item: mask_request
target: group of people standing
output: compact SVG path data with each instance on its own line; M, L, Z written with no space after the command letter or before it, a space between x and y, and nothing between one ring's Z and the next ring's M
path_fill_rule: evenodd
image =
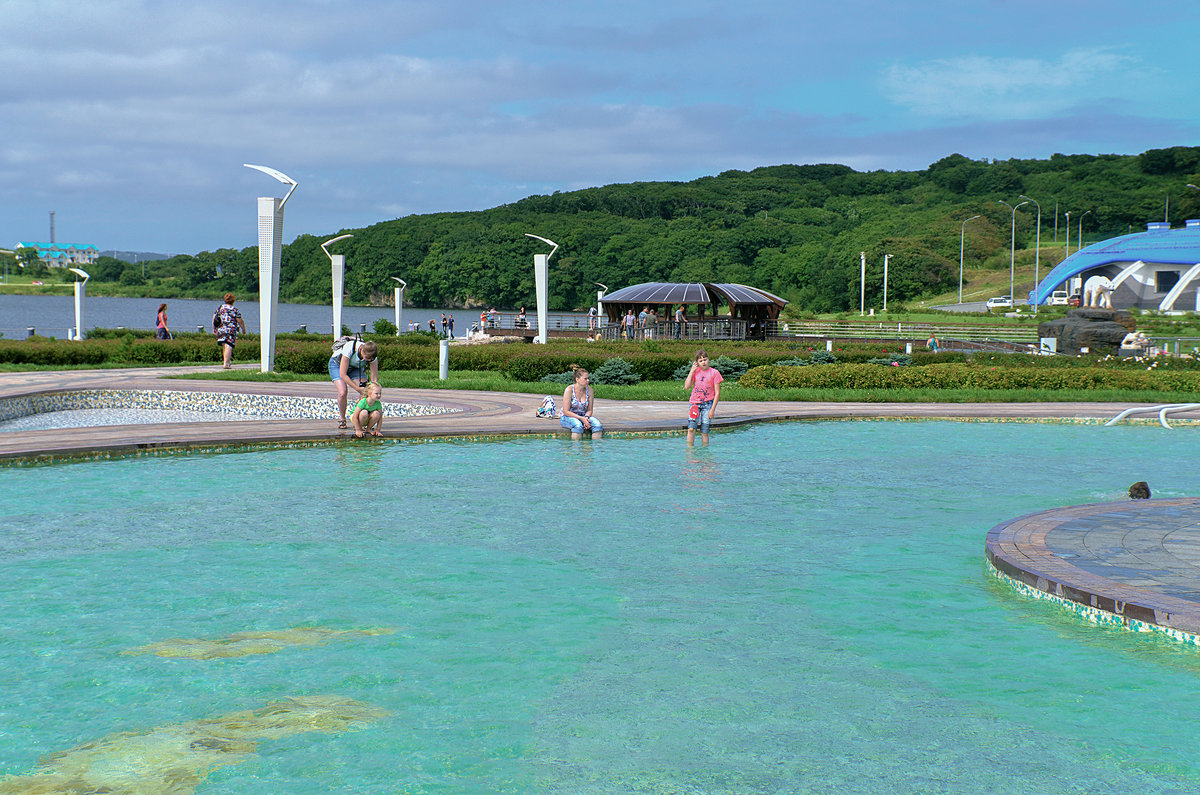
M629 308L620 320L622 328L622 336L628 340L645 339L653 337L662 320L659 316L656 309L650 306L645 306L635 317L633 308ZM679 305L675 310L674 319L671 330L672 336L676 339L682 338L683 329L687 321L686 311L683 305Z

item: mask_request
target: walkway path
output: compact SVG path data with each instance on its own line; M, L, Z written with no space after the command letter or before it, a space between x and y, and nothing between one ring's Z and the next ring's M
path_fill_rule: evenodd
M1024 586L1125 625L1159 627L1200 644L1200 498L1076 506L1036 514L1001 524L987 535L987 558L999 572ZM181 424L152 424L0 433L0 460L107 452L117 454L155 448L267 442L352 440L351 432L337 430L333 417L320 420L267 420ZM721 401L716 427L768 420L878 418L977 420L1105 420L1136 404L1056 403L1001 403L965 404L758 402ZM388 389L388 401L448 406L457 412L392 420L385 431L388 437L515 435L562 433L557 421L535 419L534 412L543 395L425 389ZM333 397L333 387L324 381L278 383L164 379L159 376L220 371L216 366L147 369L91 370L0 374L0 398L63 390L108 388ZM684 401L597 401L596 412L610 432L678 431L684 427Z

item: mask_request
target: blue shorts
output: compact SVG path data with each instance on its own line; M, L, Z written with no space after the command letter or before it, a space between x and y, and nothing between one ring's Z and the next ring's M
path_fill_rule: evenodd
M702 433L705 434L709 433L710 425L709 413L713 405L713 400L707 400L699 404L700 411L700 415L699 419L691 419L689 416L687 427L691 430L695 430L698 423Z
M335 382L341 379L340 370L340 357L334 355L329 361L328 366L328 370L332 380ZM347 372L347 378L356 382L362 381L362 368L356 368L350 367Z
M560 418L560 425L565 429L569 430L573 433L581 434L586 433L602 433L603 429L602 423L594 416L590 417L591 428L590 431L584 428L583 423L577 418L566 416Z

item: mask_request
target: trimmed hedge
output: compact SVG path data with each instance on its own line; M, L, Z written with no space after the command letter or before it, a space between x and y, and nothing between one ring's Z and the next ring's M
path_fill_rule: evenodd
M1131 369L1118 370L1098 367L1038 368L988 368L959 364L931 365L923 367L896 367L866 364L844 364L819 367L764 366L751 369L739 382L742 387L767 389L782 388L845 389L1084 389L1118 389L1122 390L1200 392L1200 371L1165 372L1157 370Z

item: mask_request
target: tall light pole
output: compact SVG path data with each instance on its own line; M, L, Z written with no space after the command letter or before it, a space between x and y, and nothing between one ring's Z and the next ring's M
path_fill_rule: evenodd
M1070 219L1071 211L1065 211L1065 237L1066 237L1064 258L1069 257L1070 256L1069 243Z
M860 275L860 317L865 315L865 275L866 265L865 252L861 252L860 255L861 268Z
M245 167L260 171L291 187L282 200L274 197L258 197L260 326L261 346L261 372L271 372L274 366L275 340L281 255L284 206L298 185L296 181L275 169L259 165L243 164Z
M560 246L548 239L526 232L525 236L533 238L553 247L549 254L534 254L535 288L537 301L538 327L536 341L545 345L547 340L548 264L549 260Z
M337 340L341 334L342 324L342 313L344 293L344 278L345 256L341 254L334 255L329 252L328 246L339 241L353 237L353 234L345 234L326 241L320 246L331 262L332 299L333 321L333 339Z
M1010 308L1015 300L1013 293L1015 281L1015 213L1018 208L1030 202L1023 202L1015 206L1013 206L1002 200L997 201L1012 210L1012 226L1010 256L1010 290L1009 294L1010 304Z
M407 285L403 279L394 276L390 278L397 282L398 286L394 290L395 316L395 324L397 328L397 337L401 332L401 328L402 308L404 295Z
M88 273L80 269L72 267L68 269L82 278L82 281L75 282L74 287L75 323L75 340L82 340L84 301L86 297L86 283L90 277Z
M608 289L606 285L599 283L594 283L594 285L601 289L597 290L596 306L597 314L595 331L598 333L603 324L602 318L603 312L602 300Z
M1040 231L1040 220L1041 216L1040 203L1022 194L1020 197L1034 203L1037 208L1038 213L1037 222L1037 230L1035 246L1035 268L1034 301L1033 312L1037 314L1039 302L1036 293L1039 283Z
M1057 245L1058 225L1059 203L1057 197L1053 197L1055 198L1055 210L1054 215L1055 221L1054 244Z
M1092 212L1091 209L1082 213L1079 217L1078 231L1077 238L1077 252L1082 249L1082 229L1083 217Z
M963 269L964 257L965 235L965 224L982 216L976 215L963 221L960 227L960 273L959 286L958 303L961 305L963 301L962 293L963 287Z
M887 312L887 294L888 272L888 263L890 258L890 254L885 254L884 259L883 293L882 311Z

